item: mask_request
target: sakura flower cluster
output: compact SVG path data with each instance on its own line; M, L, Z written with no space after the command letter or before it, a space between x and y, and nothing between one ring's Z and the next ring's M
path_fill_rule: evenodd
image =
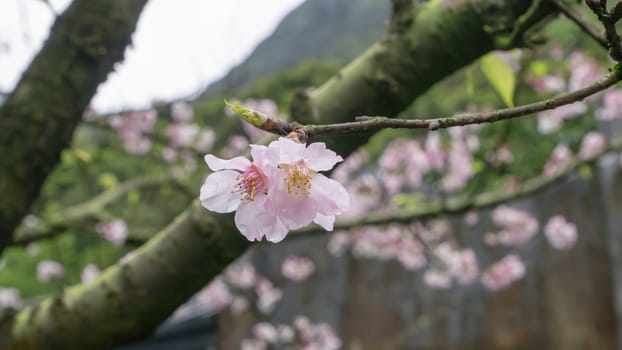
M344 187L338 182L317 172L331 170L342 158L332 151L327 149L324 143L313 143L307 146L286 138L280 138L267 146L251 145L252 161L240 156L229 160L221 159L211 154L205 156L206 163L214 172L207 177L200 191L200 199L203 206L208 210L220 213L235 212L235 224L242 234L250 241L258 241L264 238L275 243L283 240L289 231L298 229L315 222L327 230L332 230L335 217L347 211L349 207L349 196Z

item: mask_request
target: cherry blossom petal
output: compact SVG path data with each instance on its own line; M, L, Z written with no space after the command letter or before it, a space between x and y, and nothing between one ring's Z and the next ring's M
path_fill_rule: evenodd
M318 212L324 215L336 215L344 213L348 210L350 205L348 192L340 183L325 176L320 174L316 174L311 181L312 186L310 195L310 199L312 199Z
M317 213L313 221L317 224L321 226L323 228L328 231L332 231L335 220L335 216L333 215L328 216Z
M243 196L238 192L233 192L239 173L232 170L224 170L210 174L205 181L200 191L200 200L202 205L208 210L220 213L226 213L235 211L238 207Z
M211 154L209 154L204 157L205 161L209 167L213 171L217 171L225 169L230 169L242 171L246 170L250 166L251 162L247 159L243 157L237 157L227 160L219 158Z
M303 144L298 143L286 138L281 137L277 140L270 143L268 148L279 150L280 158L280 163L295 163L299 161L304 153L306 148L307 147Z
M343 158L335 153L334 151L327 149L325 144L321 142L317 142L309 145L306 149L303 155L303 159L308 167L316 171L326 171L332 169L336 163L343 161Z
M235 222L236 226L245 237L250 241L261 241L265 235L267 240L276 243L284 239L288 231L287 227L273 214L265 211L264 204L266 199L266 195L258 195L253 202L245 202L240 205L235 215Z
M263 169L267 166L277 167L279 162L279 150L261 145L250 145L251 149L251 154L253 159L253 163Z

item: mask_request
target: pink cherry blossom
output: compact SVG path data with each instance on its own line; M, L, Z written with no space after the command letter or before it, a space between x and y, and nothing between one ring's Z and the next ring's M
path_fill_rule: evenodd
M313 143L308 146L298 143L286 138L280 138L279 140L271 142L268 149L278 155L278 167L271 168L270 176L273 181L269 182L270 187L266 199L266 209L276 214L289 230L297 229L308 225L313 221L331 232L336 215L344 214L350 207L349 195L343 185L336 181L328 178L317 172L330 170L343 159L334 152L327 149L324 143Z
M228 160L224 160L210 154L205 156L205 160L209 167L215 172L209 175L201 188L200 199L203 206L208 210L220 213L226 213L235 211L235 223L240 232L250 241L261 240L264 236L270 242L280 242L288 232L288 228L274 213L270 213L264 208L268 189L268 171L269 166L277 166L278 160L273 152L268 152L266 146L253 145L250 150L254 160L252 164L247 158L238 157Z
M606 145L606 141L604 135L598 132L594 131L587 133L584 137L578 153L579 158L583 159L587 159L592 157L604 149Z
M298 282L303 281L311 275L315 269L315 265L311 259L306 257L302 257L291 255L290 254L283 262L281 266L281 271L284 277L285 277L292 281Z
M567 221L562 215L556 215L558 216L551 217L544 228L544 233L549 243L554 249L567 250L574 246L578 237L576 225Z
M97 232L101 234L104 238L112 243L117 246L123 245L127 237L128 232L128 228L125 222L119 219L117 219L107 222L101 222L97 224L95 228Z
M63 265L55 261L47 260L42 260L37 266L37 279L42 282L48 282L51 280L63 277L65 273Z
M512 283L522 278L525 274L525 267L520 257L515 254L510 254L493 264L485 270L480 279L482 283L487 288L494 291L508 287Z
M206 155L205 160L209 167L215 172L209 175L201 188L200 199L203 206L209 210L224 213L235 211L235 223L242 234L251 241L260 240L264 237L269 241L276 243L284 239L288 231L298 229L315 222L327 230L332 230L335 217L349 210L349 196L343 185L317 172L332 169L342 158L326 148L323 143L313 143L307 146L282 137L267 146L251 145L252 162L242 157L224 160L210 154Z

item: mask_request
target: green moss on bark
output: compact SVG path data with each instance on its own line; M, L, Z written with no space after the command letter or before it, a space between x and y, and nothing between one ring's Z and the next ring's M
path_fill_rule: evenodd
M48 39L0 110L0 148L2 152L0 159L0 237L0 250L12 239L13 231L38 195L41 185L58 162L61 151L69 145L74 130L80 121L83 113L100 83L104 81L114 64L122 60L125 49L130 42L132 33L146 0L75 0L57 20Z

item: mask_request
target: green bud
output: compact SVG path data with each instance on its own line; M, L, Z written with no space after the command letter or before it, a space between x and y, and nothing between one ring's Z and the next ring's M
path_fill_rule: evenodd
M228 107L237 114L244 120L254 126L261 129L266 122L270 119L265 115L257 111L247 108L236 103L231 103L225 99L224 101L227 107Z

